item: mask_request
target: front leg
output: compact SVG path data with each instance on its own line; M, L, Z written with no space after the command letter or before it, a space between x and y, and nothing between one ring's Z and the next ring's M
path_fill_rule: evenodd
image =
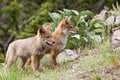
M56 59L57 55L56 51L52 50L51 51L51 63L54 70L57 66L58 65Z
M38 55L40 56L36 55L32 55L31 58L33 71L37 77L39 74L39 64L41 58L42 60L43 55Z

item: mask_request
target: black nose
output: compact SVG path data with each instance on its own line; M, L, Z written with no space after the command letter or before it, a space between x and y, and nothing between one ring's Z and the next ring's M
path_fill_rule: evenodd
M54 44L55 42L56 41L51 42Z

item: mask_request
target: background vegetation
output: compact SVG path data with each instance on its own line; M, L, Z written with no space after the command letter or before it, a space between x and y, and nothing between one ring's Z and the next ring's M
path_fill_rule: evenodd
M0 0L0 34L0 53L5 54L8 46L10 42L11 42L17 38L24 38L32 36L34 36L36 33L37 28L45 23L49 23L53 21L52 20L49 15L49 13L58 12L59 12L58 10L64 11L64 9L70 9L78 11L76 12L78 13L73 15L74 16L78 16L77 14L81 14L78 12L85 10L89 10L93 12L93 13L97 13L101 11L104 7L105 6L109 7L110 8L113 6L111 5L116 3L116 0L102 0L98 1L94 0L66 0L68 1L62 0L38 0L40 1L36 0L25 1L23 0ZM79 27L82 25L78 25L77 21L74 25ZM68 12L67 15L68 15L72 14ZM83 22L82 24L84 24ZM75 23L75 20L74 21Z
M112 71L107 73L115 74L115 75L116 76L120 76L118 72L111 73L111 72L116 70L116 69L120 70L120 68L118 68L118 65L120 65L119 60L120 62L119 52L114 52L110 46L109 39L108 35L105 34L105 27L104 20L98 20L94 19L94 16L100 12L101 10L105 8L105 9L115 11L120 13L120 9L119 5L120 1L118 0L118 5L116 5L117 0L0 0L0 62L4 62L4 59L7 48L9 44L10 43L16 39L18 39L30 37L35 35L39 26L44 25L48 25L46 24L52 23L52 31L54 31L58 24L60 20L66 17L67 16L72 16L71 21L74 27L78 30L78 34L76 38L76 36L69 37L69 39L66 48L75 49L76 49L78 53L81 57L77 60L73 62L65 63L61 63L60 66L63 66L53 71L50 67L50 66L44 63L49 63L49 56L45 57L42 61L41 63L42 63L41 69L43 70L40 77L36 78L33 74L31 69L23 71L17 69L17 62L10 70L10 72L4 73L1 67L0 70L0 80L27 80L25 79L34 80L40 80L38 79L45 80L59 80L57 79L63 80L63 76L69 76L68 80L69 80L70 76L75 73L69 72L76 63L79 64L75 69L77 71L81 71L79 75L82 75L79 77L83 76L82 77L77 80L82 79L86 78L93 80L109 80L114 79L110 77L111 76L115 76L111 75L108 77L105 77L109 74L102 75L102 70L108 70ZM115 78L117 80L120 78L118 77ZM76 80L74 77L75 76L72 77ZM18 72L15 71L18 70Z

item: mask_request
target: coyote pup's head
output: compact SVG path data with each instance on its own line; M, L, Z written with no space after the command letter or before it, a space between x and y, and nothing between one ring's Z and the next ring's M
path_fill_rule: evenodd
M50 25L45 28L41 27L38 29L38 34L40 37L43 43L42 44L47 46L52 47L55 42L52 36L51 29Z
M63 33L65 34L69 34L67 35L72 34L76 34L77 32L77 30L75 29L70 21L70 18L72 17L68 17L64 19L63 19L61 23L62 25Z

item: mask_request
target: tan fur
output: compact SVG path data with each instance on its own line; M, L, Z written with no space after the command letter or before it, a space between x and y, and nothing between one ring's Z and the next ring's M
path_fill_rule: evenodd
M41 58L42 58L46 51L46 47L47 47L51 48L54 43L55 43L53 37L52 39L52 35L50 31L49 31L50 29L48 27L45 29L41 27L38 29L38 32L36 36L24 39L22 39L14 41L9 45L6 56L6 67L4 68L7 68L11 66L16 60L19 56L20 57L22 61L22 64L19 66L22 68L24 67L24 63L25 64L28 57L32 56L32 67L34 72L37 73L39 68L39 62Z
M58 54L62 51L63 51L66 46L67 41L70 34L74 34L77 33L76 29L75 29L69 20L70 20L70 17L68 17L62 20L61 21L58 25L58 26L55 31L55 33L54 31L52 35L54 40L55 40L55 44L54 45L51 49L47 48L47 53L51 53L51 62L54 69L57 65L56 58ZM28 59L26 64L29 65L30 65L31 59L30 58Z

